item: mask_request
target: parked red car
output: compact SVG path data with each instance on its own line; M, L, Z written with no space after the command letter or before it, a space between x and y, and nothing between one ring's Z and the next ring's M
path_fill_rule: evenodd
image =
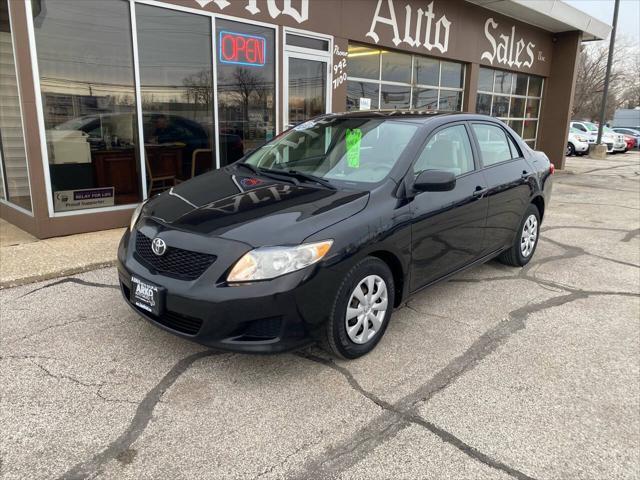
M627 147L626 148L627 150L631 150L635 148L636 146L636 140L633 136L624 134L624 138Z

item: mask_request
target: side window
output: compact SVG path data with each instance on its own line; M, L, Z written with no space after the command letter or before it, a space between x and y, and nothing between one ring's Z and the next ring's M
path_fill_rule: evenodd
M442 170L452 172L457 176L472 171L474 168L473 158L470 141L465 127L462 125L456 125L451 127L445 128L437 132L428 142L414 165L414 173L417 174L425 170Z
M485 124L473 124L472 126L478 140L484 166L488 166L512 159L510 147L507 139L506 134L502 128L496 126Z
M581 124L574 124L573 126L579 130L583 132L585 132L587 131L585 127Z

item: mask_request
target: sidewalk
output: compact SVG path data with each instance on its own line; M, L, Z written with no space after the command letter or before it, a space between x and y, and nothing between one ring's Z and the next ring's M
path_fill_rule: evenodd
M124 232L124 228L39 240L4 220L0 219L0 289L59 277L112 265L115 263L118 243Z

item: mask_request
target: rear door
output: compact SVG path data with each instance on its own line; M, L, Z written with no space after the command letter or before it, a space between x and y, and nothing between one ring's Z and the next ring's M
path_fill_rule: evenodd
M508 132L498 124L490 123L472 122L472 129L480 156L488 189L488 212L484 242L484 251L488 253L511 245L531 197L533 186L533 170L523 157L522 152Z
M446 170L456 174L456 185L454 190L442 192L423 192L416 195L411 203L412 219L412 235L411 290L415 290L472 262L481 256L482 252L485 221L488 209L488 201L485 197L486 183L475 159L473 144L470 138L469 127L464 121L453 124L448 124L435 131L426 142L413 165L413 169L409 174L417 175L424 170Z

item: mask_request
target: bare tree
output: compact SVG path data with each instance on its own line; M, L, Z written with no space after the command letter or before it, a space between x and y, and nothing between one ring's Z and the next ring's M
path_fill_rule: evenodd
M608 46L607 42L598 42L583 45L578 62L573 107L573 117L581 119L594 120L598 118L603 92L607 62ZM640 80L638 74L639 63L637 43L623 37L618 42L614 53L610 81L606 117L611 119L616 109L622 107L631 108L640 105Z

